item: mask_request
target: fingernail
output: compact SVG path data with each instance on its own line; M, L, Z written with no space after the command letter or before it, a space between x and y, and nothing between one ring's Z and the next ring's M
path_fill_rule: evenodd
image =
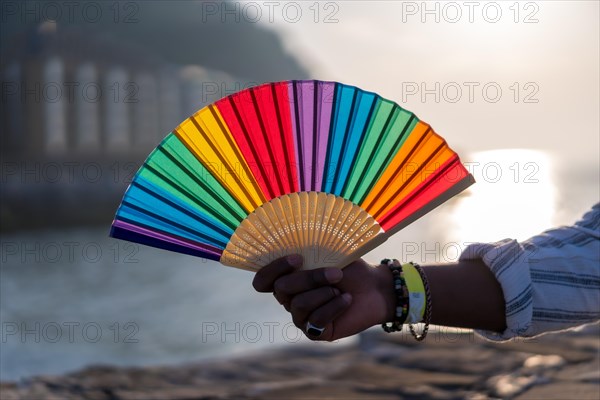
M301 255L297 254L293 254L286 257L288 264L296 268L301 267L303 263L303 259Z
M342 279L343 275L343 273L340 269L336 268L329 268L325 269L324 275L326 279L329 283L334 283L338 282Z
M346 303L350 304L352 300L352 295L349 293L343 293L341 297L343 298Z

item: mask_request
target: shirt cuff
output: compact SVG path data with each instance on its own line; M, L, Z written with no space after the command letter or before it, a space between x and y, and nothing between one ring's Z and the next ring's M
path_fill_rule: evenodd
M527 336L532 323L533 308L532 304L533 292L529 267L525 249L515 240L505 239L494 243L475 243L468 246L460 256L460 260L482 259L494 275L500 284L503 291L505 302L506 322L507 328L502 332L497 332L482 330L474 331L492 341L506 341L518 336ZM480 300L484 302L485 298Z

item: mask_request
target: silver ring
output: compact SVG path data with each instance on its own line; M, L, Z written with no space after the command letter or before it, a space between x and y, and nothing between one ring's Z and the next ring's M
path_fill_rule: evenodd
M317 337L318 337L324 332L325 328L321 328L314 325L309 322L307 322L306 327L306 333L312 336Z

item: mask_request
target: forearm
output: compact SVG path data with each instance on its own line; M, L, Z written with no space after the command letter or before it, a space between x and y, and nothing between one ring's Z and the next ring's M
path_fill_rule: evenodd
M424 265L423 269L428 279L431 292L432 312L431 323L438 325L488 330L500 332L506 329L505 306L504 296L500 285L494 276L480 258L476 260L467 260L445 265Z

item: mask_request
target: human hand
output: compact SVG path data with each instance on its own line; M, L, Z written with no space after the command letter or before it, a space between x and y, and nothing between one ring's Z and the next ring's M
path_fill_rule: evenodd
M356 334L374 325L393 320L395 309L395 298L392 275L387 266L373 266L360 259L350 264L343 269L333 268L321 268L310 270L301 270L302 256L294 255L278 259L256 273L253 283L254 288L260 292L273 292L277 300L291 313L294 324L313 340L331 341ZM308 320L314 326L326 328L320 336L307 334L306 329Z

